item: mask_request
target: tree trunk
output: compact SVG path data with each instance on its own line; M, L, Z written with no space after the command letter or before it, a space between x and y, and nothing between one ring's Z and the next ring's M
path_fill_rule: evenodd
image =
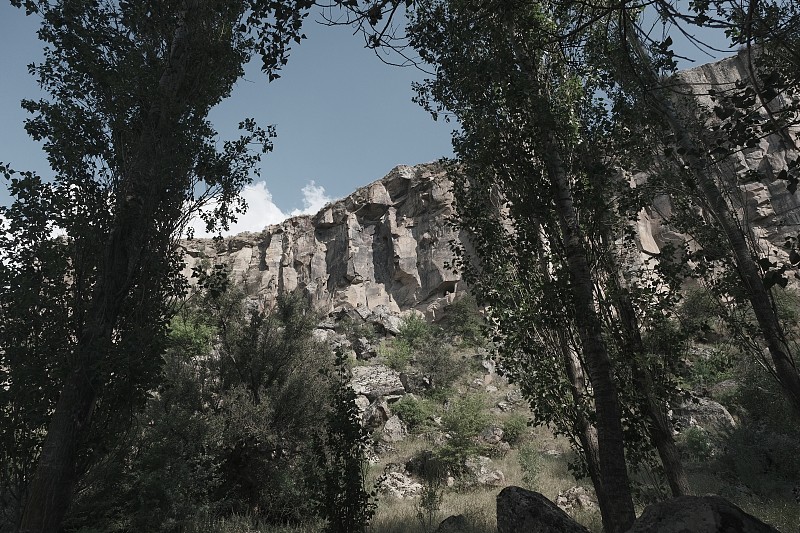
M579 407L577 424L578 428L578 437L584 450L589 474L594 486L599 501L607 501L607 495L603 485L603 479L601 474L599 448L597 430L583 414ZM574 403L578 406L587 401L585 398L588 394L584 372L579 357L569 346L563 331L558 331L557 334L567 375L571 385L571 391Z
M541 108L540 136L542 151L539 155L545 164L565 249L565 257L571 280L572 303L575 309L575 318L593 394L596 418L598 462L600 483L596 487L604 528L607 533L622 533L628 530L636 519L625 457L624 437L621 419L621 411L610 359L602 334L602 325L595 309L594 282L586 253L585 243L576 214L566 166L561 156L562 149L555 134L557 123L552 114L546 90L537 78L537 69L529 57L516 41L514 19L508 19L506 23L514 56L531 83L531 88L540 92L545 104Z
M796 416L800 418L800 375L772 304L768 289L764 285L758 266L749 248L745 231L736 219L719 188L703 150L693 139L685 124L678 115L671 100L659 89L661 85L658 74L649 67L651 60L633 28L628 27L626 34L631 36L629 42L633 52L646 67L643 76L654 90L647 91L649 102L663 117L676 138L676 143L683 153L682 157L700 191L708 209L720 225L733 253L737 272L753 309L761 333L765 341L773 363L776 376Z
M80 444L87 434L99 386L97 382L98 368L107 362L108 352L112 345L112 332L132 282L143 248L143 233L134 232L130 222L141 218L122 216L128 223L112 231L100 277L94 291L89 321L78 341L73 369L66 378L49 425L35 473L32 479L20 527L20 533L57 532L69 508L78 476L77 461Z
M553 132L547 130L543 156L551 183L566 253L566 261L571 277L572 300L575 307L576 321L595 401L601 483L604 501L598 496L604 528L609 533L622 533L630 528L635 518L629 479L625 460L623 430L621 422L620 407L610 360L602 334L602 325L596 312L593 291L594 283L574 205L566 169L560 156L560 148Z
M645 352L635 311L621 277L618 269L610 274L615 278L619 295L616 299L619 314L627 345L632 353L633 361L632 369L634 381L643 398L642 410L646 413L648 421L648 433L659 454L671 492L674 497L687 495L691 492L680 454L675 444L666 411L666 406L656 395L651 371L639 357L644 356ZM612 261L612 268L617 266Z

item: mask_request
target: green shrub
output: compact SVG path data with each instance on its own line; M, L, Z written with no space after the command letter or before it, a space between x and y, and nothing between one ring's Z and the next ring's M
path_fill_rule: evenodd
M445 329L451 336L457 336L461 338L464 346L485 346L486 342L484 331L485 322L473 295L466 294L458 298L446 308Z
M690 334L698 338L703 339L706 333L712 330L720 321L719 312L719 304L715 297L709 291L702 289L695 289L687 292L682 301L678 313L683 329Z
M445 344L439 339L431 339L428 343L417 351L415 359L415 365L422 373L430 379L432 388L447 388L453 384L466 370L465 366L462 362L455 359L452 347Z
M692 359L692 363L687 372L685 378L691 388L699 390L733 377L733 372L737 362L741 357L734 348L727 346L721 346L700 355Z
M423 318L415 314L410 314L403 318L398 336L398 338L406 342L411 347L417 349L422 347L430 341L436 334L436 328L430 324Z
M681 433L680 439L684 445L688 456L698 462L706 462L711 459L714 454L714 446L710 435L704 429L697 427L689 427Z
M440 449L438 453L440 459L455 473L462 473L466 459L479 453L481 448L476 438L489 422L488 416L484 408L484 398L479 395L469 395L455 399L442 416L442 429L449 435L449 439Z
M513 445L521 441L523 437L526 433L528 428L528 418L521 414L517 413L513 413L503 422L503 429L504 439L509 443Z
M382 342L378 350L379 355L384 357L388 366L397 371L405 371L411 361L413 353L410 345L404 340L400 338L390 339Z
M536 488L537 480L542 470L542 462L541 455L533 443L525 443L519 448L518 455L518 459L522 473L522 478L527 487L531 489Z
M406 395L392 405L392 411L396 414L406 423L407 427L411 430L421 427L433 416L434 410L429 400L417 398L411 395Z

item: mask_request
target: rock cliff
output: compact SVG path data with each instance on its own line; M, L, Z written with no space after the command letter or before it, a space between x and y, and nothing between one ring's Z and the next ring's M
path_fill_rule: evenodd
M303 291L318 309L327 312L343 307L373 309L382 305L391 313L414 309L435 315L437 310L452 298L460 280L447 265L451 258L450 241L459 237L448 222L453 200L450 185L439 164L398 166L382 179L359 189L349 196L328 205L315 215L294 217L265 229L260 233L245 233L219 241L200 239L184 242L187 277L193 267L203 263L228 265L234 282L241 282L252 296L262 298L269 304L281 292L298 289Z
M193 267L204 262L228 264L234 281L242 283L250 294L271 303L280 292L301 289L318 309L326 313L339 309L374 310L394 314L415 308L433 319L464 285L447 264L453 259L449 242L460 237L448 222L453 212L451 185L440 164L432 163L415 166L398 166L385 177L323 208L317 215L294 217L256 233L245 233L219 241L200 239L184 242L187 277ZM725 191L743 219L751 223L755 235L771 253L780 255L784 238L800 228L800 200L787 191L786 182L776 177L787 165L787 159L797 157L791 146L777 135L769 135L754 146L732 156L720 170ZM667 195L656 198L654 204L640 213L637 229L640 259L657 254L667 242L682 243L686 238L665 224L673 208ZM698 95L713 87L718 93L733 86L748 75L743 54L732 58L681 72L677 80ZM647 179L647 170L631 175L633 185ZM700 96L700 104L710 110L711 102L707 96Z
M787 191L787 182L777 178L780 172L787 169L787 162L800 156L795 148L800 142L800 127L790 129L791 140L776 134L764 136L754 145L732 154L715 166L723 191L738 212L741 219L747 221L753 229L754 236L759 239L764 250L780 256L786 253L782 248L786 235L796 235L800 226L800 196ZM707 115L707 125L711 126L716 120L712 111L714 103L708 95L710 90L720 94L733 90L741 81L750 79L747 53L743 51L733 57L682 71L676 75L676 93L696 94L699 111ZM641 213L637 230L641 250L648 255L657 254L666 242L676 244L684 241L684 236L673 231L662 222L672 214L672 203L667 195L656 199L653 206ZM645 182L648 173L646 169L632 176L633 183ZM772 111L788 103L779 97L768 103Z

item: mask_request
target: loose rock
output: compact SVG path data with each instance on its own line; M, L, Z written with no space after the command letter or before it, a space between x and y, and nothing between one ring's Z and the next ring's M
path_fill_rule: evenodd
M780 533L776 529L748 514L732 503L719 496L684 496L653 504L647 507L628 533Z

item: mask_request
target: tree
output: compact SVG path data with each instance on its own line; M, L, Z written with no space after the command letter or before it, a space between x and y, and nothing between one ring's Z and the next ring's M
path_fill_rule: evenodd
M689 192L712 217L724 237L740 286L754 313L758 328L771 358L771 370L796 413L800 416L800 371L777 315L772 291L776 284L787 285L780 269L772 269L771 263L759 248L748 221L736 212L743 203L731 189L739 177L723 164L730 155L757 144L762 137L777 135L797 154L796 136L792 139L791 127L797 124L798 81L791 65L796 63L796 52L791 52L800 20L796 7L780 1L736 3L720 0L713 2L718 18L711 20L708 15L709 3L699 3L693 6L695 16L679 14L665 2L655 3L661 17L677 23L722 26L734 44L746 45L750 77L726 95L711 93L723 103L714 107L715 119L696 122L697 115L703 116L696 89L689 87L686 95L671 90L676 80L668 78L675 66L670 38L660 42L648 42L649 38L637 23L638 11L623 6L615 10L609 22L619 34L618 41L623 57L618 56L606 64L616 65L611 74L634 95L655 110L654 118L661 121L672 135L672 148L665 151L675 164L674 174L678 180L691 183ZM780 175L788 184L793 195L797 182L797 156Z
M210 108L228 95L250 57L260 55L267 75L273 80L286 62L291 42L300 42L302 21L312 1L274 2L185 1L157 2L111 2L88 0L45 2L12 0L12 4L42 16L40 38L46 45L44 61L32 69L50 98L22 103L34 116L25 124L29 133L43 144L56 177L50 181L2 167L15 201L1 212L9 221L10 237L3 240L6 290L13 290L31 280L46 288L40 274L61 275L45 264L35 269L41 279L24 271L26 267L52 258L38 253L53 247L43 244L54 226L64 233L60 267L67 282L55 298L61 311L59 327L68 331L62 350L50 352L52 345L34 341L35 331L20 345L17 330L4 329L3 345L14 348L3 352L3 367L12 368L12 387L22 386L22 368L32 368L13 355L18 346L52 362L56 373L36 375L38 382L61 377L58 394L52 386L41 389L42 405L53 405L52 417L45 408L46 431L35 473L28 484L21 531L56 531L68 507L87 452L86 442L102 412L113 413L114 403L142 400L168 323L170 298L183 292L174 245L189 217L213 198L217 206L205 217L210 227L224 227L245 205L237 196L259 154L250 152L251 142L267 152L272 131L259 129L250 119L241 123L246 135L216 150L214 130L206 118ZM33 314L34 304L22 309L7 302L3 313ZM13 242L17 235L30 235L22 249ZM24 228L31 223L38 229L35 235Z
M580 69L570 64L560 48L540 40L557 18L542 3L444 2L419 2L408 34L423 60L436 68L436 78L420 90L421 98L435 114L443 109L455 114L463 129L454 139L454 148L465 166L464 173L478 177L466 187L494 187L513 226L511 238L524 248L497 250L501 254L531 255L532 270L521 272L510 266L509 276L549 277L550 263L558 263L555 276L570 296L560 301L573 322L582 361L574 359L568 339L562 338L564 362L561 371L569 375L577 405L590 410L579 415L582 428L580 436L600 504L604 525L608 531L626 531L635 518L625 457L624 435L619 395L595 294L595 276L590 267L588 241L575 191L581 189L580 181L587 179L582 121L587 109ZM493 278L497 292L514 291L520 283ZM591 383L591 401L582 400L590 388L580 384L584 370ZM520 349L516 343L504 350ZM482 242L491 238L482 234Z

